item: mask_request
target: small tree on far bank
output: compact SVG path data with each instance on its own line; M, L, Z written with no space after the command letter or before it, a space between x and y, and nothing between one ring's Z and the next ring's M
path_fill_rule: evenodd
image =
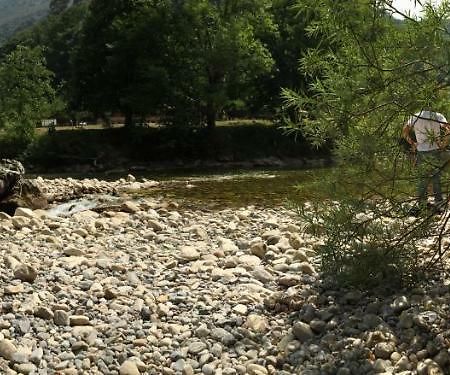
M321 247L322 269L327 275L344 283L360 286L371 286L390 283L394 285L411 283L417 280L421 273L441 259L448 246L444 246L443 237L448 234L449 212L438 218L429 213L413 219L408 211L413 202L416 170L399 144L402 127L409 115L429 106L450 116L447 78L450 66L450 36L447 30L450 8L446 0L436 7L427 4L422 18L412 18L394 8L391 1L350 0L346 1L324 0L298 0L298 10L314 21L309 26L309 33L322 40L318 47L309 50L302 59L301 68L306 75L314 79L309 97L290 90L283 91L287 106L296 116L292 125L299 128L316 146L331 140L338 166L325 188L334 201L323 202L304 210L303 218L310 224L310 229L323 236L325 244Z
M16 47L0 64L0 129L7 138L16 143L19 148L25 146L34 139L36 124L62 106L57 100L55 91L52 85L52 74L46 67L41 48Z

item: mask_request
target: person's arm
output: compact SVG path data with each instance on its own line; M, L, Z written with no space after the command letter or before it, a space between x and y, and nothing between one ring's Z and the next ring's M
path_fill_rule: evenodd
M413 151L415 151L417 147L417 143L412 139L411 134L412 126L408 123L406 123L403 128L402 135L411 147Z

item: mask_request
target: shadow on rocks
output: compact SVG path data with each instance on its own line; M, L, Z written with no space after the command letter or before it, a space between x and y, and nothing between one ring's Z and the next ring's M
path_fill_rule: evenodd
M277 366L280 374L299 373L303 375L348 374L442 374L450 374L450 320L450 279L429 279L425 284L413 288L396 290L382 288L368 292L352 289L336 288L319 281L308 290L291 288L283 292L276 293L270 301L266 301L266 307L277 315L286 313L290 328L288 334L280 339L278 346Z

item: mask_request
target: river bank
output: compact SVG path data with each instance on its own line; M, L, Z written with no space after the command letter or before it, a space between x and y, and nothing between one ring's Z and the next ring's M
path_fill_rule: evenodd
M24 163L26 170L38 173L47 173L68 171L72 173L105 172L120 169L131 171L198 168L241 168L245 169L267 167L312 167L330 162L330 147L318 149L312 146L301 136L287 136L284 131L274 124L271 125L256 123L251 125L238 125L219 127L211 131L203 128L173 128L169 127L151 128L118 128L71 130L63 130L48 134L40 134L34 142L26 147L0 139L3 157L18 158Z
M5 262L1 264L0 371L4 373L45 374L282 374L439 374L449 373L449 347L450 329L448 320L450 296L449 280L433 280L413 290L398 290L385 294L331 288L320 277L317 249L322 241L306 233L296 214L283 206L264 207L246 206L211 210L207 206L191 208L163 196L133 198L137 190L158 188L160 181L138 181L129 176L115 181L36 178L51 202L63 202L78 195L99 201L95 207L78 211L69 206L57 212L19 209L14 217L1 215L0 252Z

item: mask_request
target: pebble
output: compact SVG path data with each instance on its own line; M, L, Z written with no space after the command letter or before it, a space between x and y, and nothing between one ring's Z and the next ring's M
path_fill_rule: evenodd
M71 315L73 316L69 316L69 324L72 326L83 326L88 325L90 324L89 317L81 315Z
M188 352L192 354L197 354L201 352L207 348L207 345L204 343L199 341L195 341L190 344L188 348Z
M30 282L30 283L34 282L38 274L35 268L30 265L26 264L19 264L14 270L14 278L21 280L21 281Z
M124 361L120 367L119 372L120 375L140 375L140 372L135 362L131 361Z
M62 310L56 310L54 313L53 319L55 324L59 326L66 326L70 324L70 319L69 315L66 311Z
M314 334L309 324L302 322L295 322L292 328L292 331L295 337L301 342L305 342L313 338Z
M267 369L264 367L260 365L256 364L249 364L247 367L247 371L249 375L267 375L268 373Z
M11 360L12 358L13 354L17 352L17 349L13 342L9 340L1 340L0 343L0 357L1 357L7 360Z

